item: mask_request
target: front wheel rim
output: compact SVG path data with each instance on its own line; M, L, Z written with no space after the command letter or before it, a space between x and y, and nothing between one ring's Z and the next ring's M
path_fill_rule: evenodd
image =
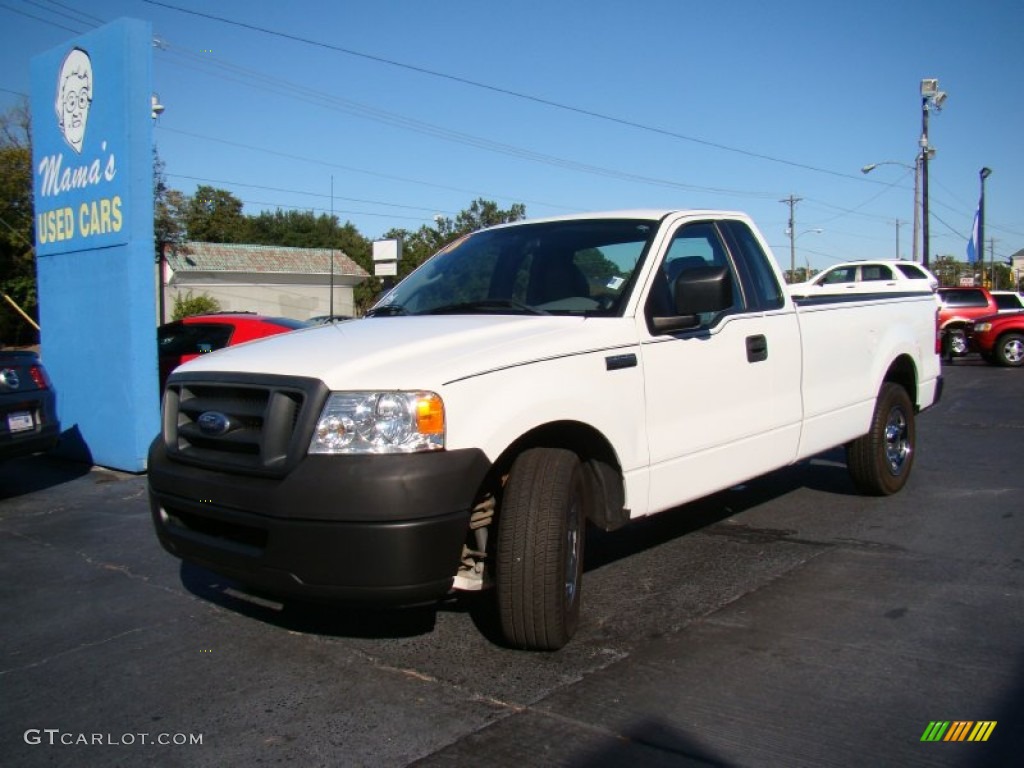
M909 421L901 408L893 408L890 412L884 429L885 453L886 465L891 475L898 476L903 472L912 451L909 433Z
M1013 339L1006 343L1003 348L1003 353L1006 360L1011 363L1016 364L1024 361L1024 340L1018 339Z
M565 598L567 606L573 606L578 594L578 581L580 549L580 510L578 498L574 498L568 511L568 520L566 536L567 557L565 563Z

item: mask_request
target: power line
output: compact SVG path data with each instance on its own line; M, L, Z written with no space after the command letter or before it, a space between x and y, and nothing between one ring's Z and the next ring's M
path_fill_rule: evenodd
M406 216L398 214L388 213L375 213L371 212L333 209L330 214L340 214L379 217L384 218L401 218L416 221L429 221L433 217L424 217ZM303 206L287 205L265 201L241 200L244 204L266 206L302 211L310 211L316 213L329 213L328 209L318 208L311 208Z
M178 178L215 184L221 184L295 194L327 199L328 195L321 193L268 186L241 182L207 178L169 173L165 175L169 178ZM435 208L416 206L412 206L382 201L372 200L334 195L332 199L338 199L356 202L423 211L433 214L438 213L448 213L454 215L452 211L440 211Z
M616 124L753 158L844 178L879 183L858 176L719 143L514 90L360 51L232 19L192 10L154 0L144 0L148 4L320 48L429 76L439 78L553 108ZM379 119L403 121L408 129L427 132L439 137L573 170L639 182L705 192L762 197L759 193L703 187L622 172L534 152L442 128L378 110ZM24 0L31 5L79 24L104 23L102 19L55 0L44 0L52 9L34 0ZM82 31L0 3L0 7L34 20L78 34ZM857 213L857 209L835 208L843 213ZM992 225L997 230L1020 236L1020 234ZM25 94L7 89L0 89L21 96ZM374 110L364 105L357 105L361 109ZM401 180L416 183L425 183L407 179ZM943 222L952 232L952 227Z
M149 4L265 34L333 51L417 73L450 81L600 120L644 131L754 158L833 176L861 181L871 181L855 175L814 166L722 144L657 127L505 88L363 52L236 20L184 8L155 0L142 0Z
M26 12L9 6L5 4L0 3L0 7L15 13L26 17L70 32L74 34L81 34L84 30L68 27L64 25Z
M622 171L546 154L449 129L315 90L302 85L244 68L207 56L199 57L177 51L170 52L182 56L192 58L201 63L199 71L260 90L265 90L345 113L460 144L578 172L639 183L711 194L769 199L775 194L697 185ZM217 67L230 70L242 78L232 77L218 71ZM171 47L164 43L160 49L166 51ZM253 78L254 82L243 78Z
M883 219L888 220L889 217L885 217L874 214L865 214L860 212L860 209L866 206L888 192L894 187L898 185L902 178L894 182L885 185L885 188L853 208L849 209L837 207L822 201L815 201L820 205L840 211L837 215L825 220L825 223L833 221L845 215L859 215L876 219Z
M176 65L259 90L270 92L355 116L457 143L575 171L635 182L683 189L690 191L763 199L775 196L767 193L702 186L633 174L544 154L438 126L310 88L299 83L247 68L205 54L200 56L162 41L158 48ZM907 173L891 182L871 179L865 180L883 187L881 191L853 208L844 208L822 201L813 201L838 213L825 221L832 221L847 215L856 215L877 221L890 220L888 216L863 213L859 210L901 184ZM956 210L946 204L935 201L950 210Z
M953 226L949 224L932 211L930 216L941 223L955 235L960 238L966 243L968 239L968 237L962 233L956 230Z
M352 172L400 182L414 184L481 197L496 199L504 199L572 211L578 209L546 202L513 197L509 195L495 195L491 193L477 191L394 175L371 171L328 161L318 158L311 158L256 146L157 125L158 130L241 148L252 151L268 154L321 166L333 167Z
M102 19L84 14L61 3L52 2L48 3L67 10L57 10L35 0L23 0L23 2L41 9L43 11L71 21L80 24L86 24L92 26L104 23ZM88 17L83 20L82 16Z
M228 80L345 112L364 119L373 120L457 143L575 171L635 182L707 193L766 199L775 195L766 193L701 186L625 172L545 154L456 131L310 89L304 86L215 59L205 56L199 57L179 51L170 51L182 57L190 56L200 64L200 71ZM144 0L150 4L302 43L457 82L628 126L747 155L864 182L883 185L886 189L852 209L843 208L819 201L823 205L839 211L839 215L854 214L877 220L888 220L885 216L859 213L860 209L901 183L902 178L890 183L829 170L701 140L673 132L471 80L330 44L152 0ZM247 82L217 71L217 66L242 78L255 78L257 82ZM950 205L934 200L941 206L960 213ZM162 45L161 50L167 51L171 46ZM189 66L178 61L179 66Z
M82 18L83 23L94 23L98 25L107 23L105 19L84 12L79 9L56 0L44 0L50 5L63 9L68 12L76 15ZM39 6L41 4L32 0L24 0L35 5Z

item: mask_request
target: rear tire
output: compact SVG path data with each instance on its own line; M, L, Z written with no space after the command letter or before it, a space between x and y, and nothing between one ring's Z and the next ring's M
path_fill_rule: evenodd
M556 650L565 646L578 627L586 513L586 488L581 464L576 454L565 449L535 448L523 452L513 463L504 492L498 523L497 561L497 596L504 639L512 646L532 650Z
M896 493L906 484L913 464L916 434L913 405L905 389L897 384L886 382L882 386L878 396L869 432L847 445L847 460L849 472L858 490L867 495L881 496Z
M1016 333L1010 333L999 338L994 348L995 357L1001 365L1013 367L1018 367L1024 364L1024 335Z

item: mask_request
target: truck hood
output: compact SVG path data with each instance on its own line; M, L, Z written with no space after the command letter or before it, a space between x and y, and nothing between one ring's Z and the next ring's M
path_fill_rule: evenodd
M463 378L544 359L631 344L632 321L624 318L586 318L562 316L445 315L433 316L368 318L290 332L213 352L179 367L176 372L232 372L300 376L320 379L331 389L432 389Z

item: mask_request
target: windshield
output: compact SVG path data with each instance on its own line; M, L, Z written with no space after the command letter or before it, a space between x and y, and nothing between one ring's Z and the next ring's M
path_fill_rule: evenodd
M527 224L484 230L467 236L448 245L400 283L368 313L372 315L465 314L470 313L620 315L640 259L657 228L656 221L632 219L594 219Z

